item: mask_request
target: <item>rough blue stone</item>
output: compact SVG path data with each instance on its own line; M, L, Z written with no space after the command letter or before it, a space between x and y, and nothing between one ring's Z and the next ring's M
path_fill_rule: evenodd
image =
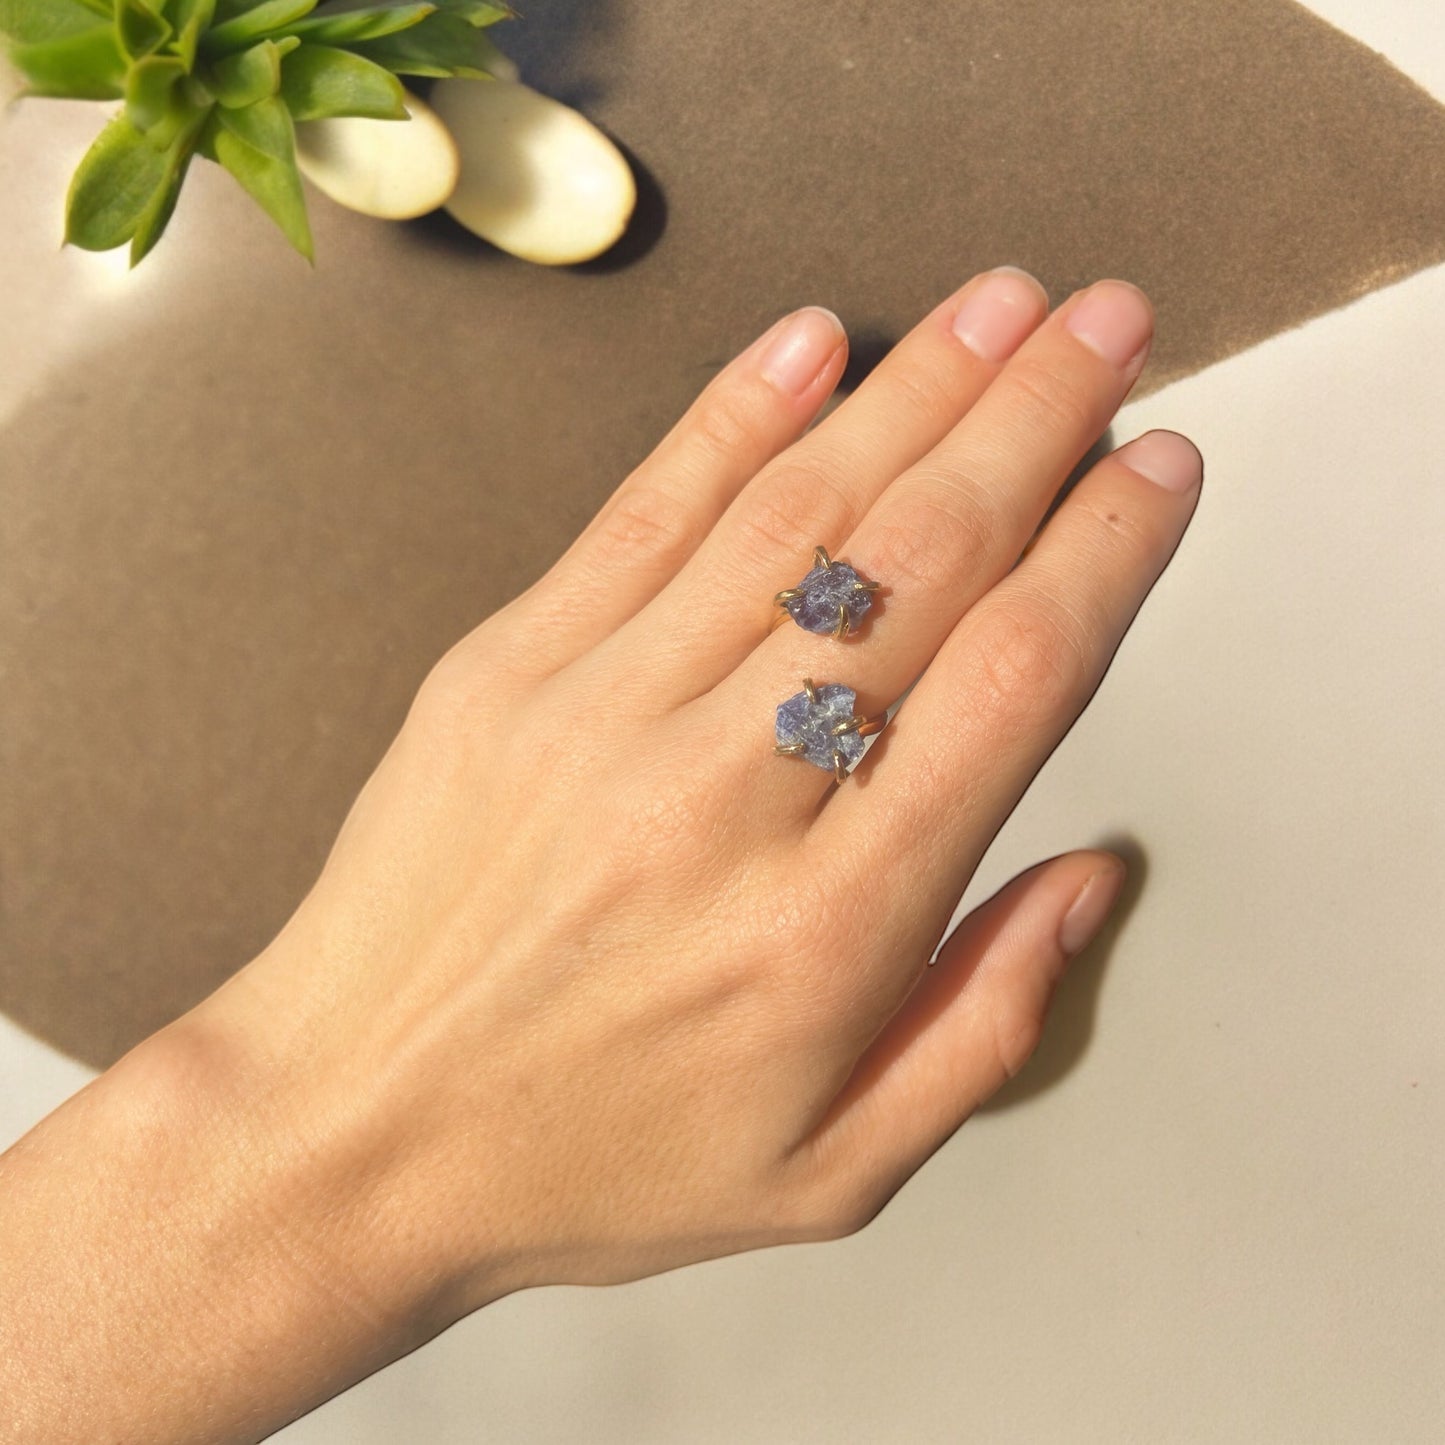
M835 683L816 686L817 702L811 703L806 692L800 692L779 705L776 714L776 740L780 745L801 741L806 745L801 757L819 767L833 771L833 748L840 750L849 766L855 763L864 751L865 740L854 731L834 738L830 728L854 716L856 695L852 689Z
M873 604L873 593L857 590L856 585L861 579L857 571L847 564L835 561L826 569L815 565L797 585L802 595L785 603L786 610L803 628L816 633L830 633L837 627L840 604L848 609L849 631L857 630L863 616Z

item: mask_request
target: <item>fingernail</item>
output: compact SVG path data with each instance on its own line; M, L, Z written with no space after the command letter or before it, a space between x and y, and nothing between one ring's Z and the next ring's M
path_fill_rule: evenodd
M1047 308L1047 298L1040 284L1026 272L1014 267L1000 267L992 271L969 291L953 320L953 331L968 348L985 361L996 363L1006 360L1038 324Z
M1058 936L1059 947L1066 957L1071 957L1082 951L1101 929L1109 916L1122 888L1126 870L1120 862L1105 867L1091 875L1074 899L1060 925Z
M791 396L802 396L846 337L839 317L823 307L806 307L790 317L769 344L761 360L760 367L763 376L778 389Z
M1153 323L1152 309L1146 297L1138 288L1121 281L1106 280L1096 283L1068 311L1065 322L1067 329L1098 355L1118 368L1124 369L1144 352L1150 339Z
M1203 471L1202 456L1192 442L1181 435L1167 430L1155 430L1144 434L1118 449L1113 455L1130 469L1148 480L1169 491L1182 494L1191 491L1201 483Z

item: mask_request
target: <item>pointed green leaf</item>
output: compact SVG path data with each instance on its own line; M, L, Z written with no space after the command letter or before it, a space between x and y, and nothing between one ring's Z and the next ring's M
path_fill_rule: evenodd
M175 86L185 74L184 65L178 57L152 55L135 63L127 75L125 85L126 113L137 130L144 132L161 122L170 111Z
M354 44L355 52L398 74L444 77L449 76L486 77L489 73L488 65L502 59L501 53L482 31L456 15L439 11L409 28L386 38Z
M294 155L294 129L284 103L275 96L241 110L216 109L207 128L211 153L267 212L297 250L309 260L314 260L314 250L301 182Z
M116 0L116 19L117 33L121 46L127 55L137 60L155 52L173 34L169 23L141 0Z
M382 119L407 119L403 88L394 75L380 66L348 51L304 43L282 65L281 95L294 121L302 121L341 116L358 116Z
M108 250L129 240L159 189L166 183L167 157L144 138L124 114L115 117L105 128L80 163L68 190L65 242L89 250Z
M176 0L169 13L176 32L175 52L183 61L188 71L194 68L200 37L210 24L215 10L215 0Z
M194 133L178 140L166 154L163 179L141 216L132 237L129 264L133 268L146 256L160 238L172 215L194 151Z
M95 28L99 19L109 20L111 12L104 0L95 0L98 10L80 0L0 0L0 34L17 43L33 43L51 40Z
M438 8L459 16L475 27L485 27L503 20L515 18L516 13L504 4L497 3L493 0L436 0Z
M298 36L310 43L338 45L379 38L414 26L436 11L438 7L429 0L418 0L418 3L360 9L344 13L315 14L286 27L285 33Z
M219 104L228 108L243 108L276 94L281 84L281 57L301 43L292 39L281 42L266 40L248 49L223 58L212 67L207 80Z
M315 8L317 0L263 0L259 4L214 26L202 37L200 49L203 54L214 57L245 48L259 40L300 20Z
M101 24L88 30L46 41L14 46L9 51L10 59L27 83L28 93L40 96L103 100L122 96L126 62L119 48L113 24Z

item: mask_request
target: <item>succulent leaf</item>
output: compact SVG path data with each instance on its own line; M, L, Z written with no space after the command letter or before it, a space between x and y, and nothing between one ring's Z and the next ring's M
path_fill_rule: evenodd
M10 59L26 82L28 94L47 97L104 100L119 98L123 94L126 60L120 49L113 24L105 23L86 30L39 42L11 46Z
M167 159L132 124L124 112L109 123L85 155L72 180L67 199L66 242L88 250L109 250L130 240L146 210L167 179Z
M514 17L515 13L508 6L496 3L492 0L436 0L437 7L459 16L475 27L484 27Z
M316 6L317 0L264 0L259 4L214 26L203 35L200 46L201 53L214 57L244 48L308 15Z
M392 72L350 51L307 43L287 57L282 67L281 94L294 121L305 121L346 115L384 119L407 119L403 88Z
M132 268L149 253L159 239L174 212L179 193L195 150L195 129L175 140L165 154L165 168L162 181L141 215L131 239L129 261Z
M246 50L224 57L211 68L208 78L209 87L220 105L230 109L244 108L276 94L281 84L281 58L301 43L293 38L279 41L267 39Z
M314 14L286 27L286 33L316 44L342 45L382 37L416 25L439 8L428 0L419 3L359 9L343 13Z
M186 74L183 62L176 56L151 55L135 63L127 75L125 85L126 114L136 129L144 133L157 125L169 114L176 85Z
M168 12L176 31L175 52L184 63L188 71L194 68L201 35L210 24L215 10L215 0L175 0Z
M111 16L110 6L103 0L94 0L94 4L87 4L80 0L0 0L0 34L19 44L43 42L93 29L99 20L109 20Z
M170 37L173 31L168 21L141 0L116 0L115 18L118 38L123 51L133 60L139 60L157 51Z
M500 52L483 31L455 14L440 10L405 30L378 40L357 43L352 49L396 74L438 77L486 77L489 73L489 64L499 58Z
M280 98L270 97L244 109L230 110L217 107L206 127L210 151L275 221L292 245L309 260L314 260L314 249L300 176L295 163L294 131L289 113Z

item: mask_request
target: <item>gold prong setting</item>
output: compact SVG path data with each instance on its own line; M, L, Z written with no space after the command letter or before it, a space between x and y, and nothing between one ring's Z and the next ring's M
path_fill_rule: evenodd
M834 781L841 784L863 753L865 738L883 729L887 715L870 718L856 712L856 693L842 684L819 684L805 677L802 691L777 706L774 749L778 755L798 758L833 773Z
M881 584L864 578L848 563L832 559L823 546L814 548L814 565L796 586L783 589L775 594L774 603L806 630L843 640L858 630L865 615L873 605Z

